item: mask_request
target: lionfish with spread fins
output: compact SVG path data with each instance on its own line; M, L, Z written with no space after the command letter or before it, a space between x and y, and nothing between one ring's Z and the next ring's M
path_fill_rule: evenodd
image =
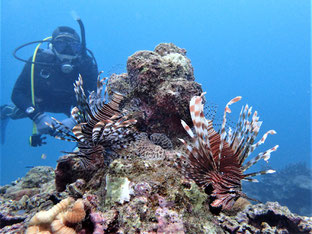
M244 180L254 182L258 181L249 177L276 172L273 170L269 170L246 174L242 174L261 159L268 161L272 152L277 150L278 145L264 152L260 153L248 162L243 164L247 157L260 145L264 143L268 135L277 133L273 130L266 132L260 140L255 143L262 121L260 121L256 110L252 116L252 107L242 107L237 125L234 131L230 128L227 132L225 127L226 121L226 114L231 112L229 106L242 98L239 96L227 103L223 116L223 121L219 133L214 130L212 121L205 118L203 110L202 97L205 93L201 95L193 97L190 102L190 112L194 127L195 133L191 129L182 119L181 122L184 128L192 140L191 144L182 139L180 139L186 147L186 155L179 154L178 166L186 177L192 179L208 193L213 199L211 206L217 208L221 208L228 211L239 197L244 197L253 200L243 193L241 187L241 181Z
M94 158L100 155L106 156L105 154L127 146L134 138L136 134L136 130L133 125L136 123L136 119L129 119L125 112L119 111L119 106L123 98L122 94L115 92L113 94L110 102L106 103L105 96L102 99L102 93L105 82L105 78L101 80L99 74L97 82L97 91L90 94L88 99L83 88L83 81L80 75L74 86L78 106L73 108L71 114L78 124L71 130L65 127L61 122L54 119L57 123L63 126L63 130L50 126L59 133L55 138L78 143L79 150L70 153L81 158L84 166L92 167L91 162Z

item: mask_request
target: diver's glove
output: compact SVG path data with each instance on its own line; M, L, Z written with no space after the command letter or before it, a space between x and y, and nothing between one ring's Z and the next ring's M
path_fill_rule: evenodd
M55 122L51 117L44 113L42 113L38 115L32 120L35 122L37 128L38 134L48 134L53 135L54 133L53 129L48 126L48 125L53 126L55 126Z
M30 136L29 141L30 146L34 147L41 146L47 143L46 140L45 142L46 137L39 134L32 134L34 135Z
M77 126L77 123L75 119L71 116L72 117L67 118L62 121L62 124L69 129L72 129L76 124Z
M60 122L62 123L57 123L54 127L56 130L55 135L57 136L61 136L62 134L62 132L69 132L76 124L77 126L77 124L76 120L72 117L70 117L65 119L64 120Z

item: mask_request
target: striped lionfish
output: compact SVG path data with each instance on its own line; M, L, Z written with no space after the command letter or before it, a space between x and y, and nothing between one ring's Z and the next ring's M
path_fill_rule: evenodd
M60 134L55 137L64 140L78 143L79 151L70 153L81 158L81 160L85 167L92 168L94 159L100 155L104 155L108 152L113 152L117 149L126 147L134 138L136 131L133 126L137 121L134 119L126 119L129 117L126 114L119 111L119 106L123 98L122 94L115 92L113 94L110 102L106 103L105 94L103 100L102 95L103 87L105 83L105 78L101 80L99 74L97 81L97 91L90 94L88 99L83 88L83 81L80 75L74 86L78 106L73 108L71 114L78 124L71 130L65 127L61 122L54 119L57 123L63 126L63 130L50 126Z
M226 122L226 114L231 112L229 106L242 98L239 96L227 103L223 116L223 121L219 132L214 131L212 120L206 119L203 110L202 97L205 93L201 95L193 97L190 102L190 112L194 127L195 134L191 129L182 119L181 122L184 128L192 139L191 145L184 140L180 139L186 147L186 155L179 154L178 165L187 178L193 179L199 186L203 187L208 194L212 197L211 207L229 210L240 196L253 200L243 193L241 187L241 181L245 180L253 182L258 182L257 180L249 177L276 172L273 170L269 170L246 174L242 174L261 159L268 161L272 152L277 150L278 145L264 152L260 153L254 158L243 165L246 158L260 145L264 143L268 135L277 133L273 130L267 131L258 142L254 143L262 123L257 115L256 110L249 121L253 109L247 105L242 107L237 125L234 131L230 128L227 132L225 128Z

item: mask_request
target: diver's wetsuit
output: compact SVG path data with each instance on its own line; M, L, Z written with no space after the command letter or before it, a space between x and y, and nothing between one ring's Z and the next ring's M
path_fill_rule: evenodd
M89 56L84 57L74 68L72 72L66 74L61 71L61 66L56 57L50 50L39 50L36 57L36 62L42 62L52 64L48 65L35 64L34 81L35 111L27 117L33 118L39 113L48 112L59 113L63 113L69 116L72 107L76 105L76 100L73 83L78 79L79 74L81 74L83 81L83 86L86 93L96 90L96 86L98 73L98 69ZM33 106L31 98L31 63L27 63L15 84L11 98L14 104L24 113L28 107Z

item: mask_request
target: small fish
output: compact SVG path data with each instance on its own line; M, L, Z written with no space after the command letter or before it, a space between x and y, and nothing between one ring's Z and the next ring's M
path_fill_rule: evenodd
M41 159L45 160L47 157L47 156L44 152L41 156Z
M34 168L34 166L25 166L25 168Z

